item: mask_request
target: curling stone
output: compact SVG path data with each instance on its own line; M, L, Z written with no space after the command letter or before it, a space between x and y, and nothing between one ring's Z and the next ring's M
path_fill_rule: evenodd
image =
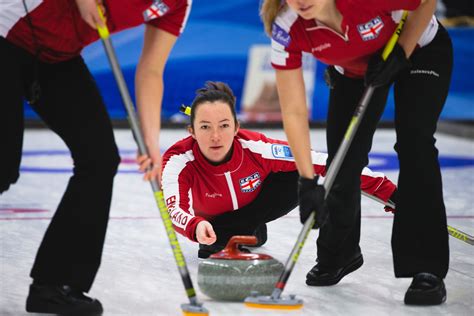
M237 301L242 301L253 292L258 292L259 295L271 295L276 283L284 268L283 264L270 256L265 254L249 253L241 252L238 245L254 245L258 242L256 236L233 236L222 251L212 255L207 259L202 260L198 266L198 284L201 291L208 296L216 300Z

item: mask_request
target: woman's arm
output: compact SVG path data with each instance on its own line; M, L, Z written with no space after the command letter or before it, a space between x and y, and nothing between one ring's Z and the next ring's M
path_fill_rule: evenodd
M308 120L308 110L306 102L305 86L303 78L302 68L288 70L276 70L276 78L279 97L283 119L283 123L286 135L294 157L300 176L310 179L314 178L314 172L311 157L311 151Z
M421 0L421 4L416 10L409 12L407 20L403 30L398 41L399 45L403 48L406 54L407 58L411 56L416 46L418 41L428 25L434 13L435 13L437 1L435 0Z
M152 26L146 25L144 44L139 62L137 68L135 81L137 105L138 109L141 127L144 137L145 143L149 151L150 157L143 156L138 159L140 166L140 170L144 171L149 165L153 165L153 169L145 174L144 179L148 180L159 175L161 168L161 157L159 145L159 139L161 123L161 113L163 93L164 89L163 76L165 65L171 50L176 41L177 37L167 32Z

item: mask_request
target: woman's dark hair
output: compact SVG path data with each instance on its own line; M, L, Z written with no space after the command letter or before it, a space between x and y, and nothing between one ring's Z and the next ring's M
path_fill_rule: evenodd
M194 124L196 112L200 104L207 102L211 102L220 101L228 104L235 122L236 127L238 123L235 108L236 97L234 96L233 92L229 86L225 83L221 82L216 82L208 81L205 83L205 87L201 88L196 91L197 96L196 96L191 105L191 114L190 118L191 122L191 127L194 127Z

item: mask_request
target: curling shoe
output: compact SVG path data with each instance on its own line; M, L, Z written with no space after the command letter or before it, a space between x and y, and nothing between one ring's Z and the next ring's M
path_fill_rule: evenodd
M98 300L85 296L82 291L70 287L65 285L61 286L53 285L40 285L34 283L30 285L29 294L26 303L26 311L32 313L49 313L53 314L78 316L97 315L102 315L103 309L101 304Z
M447 295L445 285L443 279L442 279L435 275L430 273L419 273L414 276L413 280L406 293L404 299L405 304L410 305L438 305L444 303Z
M254 234L257 238L257 244L253 245L249 245L248 247L260 247L264 245L266 243L267 239L267 228L266 224L262 224L255 230Z
M360 268L363 264L363 255L359 253L349 261L345 266L335 269L330 269L324 268L318 263L309 271L306 277L306 284L312 286L328 286L337 284L344 276Z

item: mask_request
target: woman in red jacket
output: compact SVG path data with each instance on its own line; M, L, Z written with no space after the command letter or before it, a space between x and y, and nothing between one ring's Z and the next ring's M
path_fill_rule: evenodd
M200 244L199 257L204 258L222 249L232 235L257 235L259 246L266 241L266 223L286 214L298 205L297 190L297 181L298 175L293 156L287 143L279 140L271 139L260 133L240 129L235 112L235 96L226 84L218 82L208 82L205 87L197 91L197 95L191 106L191 119L189 130L191 136L179 141L168 149L163 156L162 186L170 217L177 232ZM360 176L362 190L385 201L395 198L395 185L382 174L365 168ZM314 174L324 175L327 155L312 151L312 161ZM143 163L140 170L145 170L147 164Z
M163 93L163 70L170 51L184 27L189 13L191 0L138 0L132 1L98 0L16 0L12 1L0 1L0 93L2 100L0 111L0 130L2 149L0 157L0 195L18 180L22 148L23 126L23 99L27 99L32 107L49 128L61 137L70 150L74 163L74 170L65 192L38 251L31 273L33 279L26 305L27 311L83 315L102 312L101 303L84 295L91 287L100 264L109 213L113 182L120 160L109 117L95 82L80 54L85 46L99 39L95 25L102 24L96 4L100 4L106 16L108 29L113 33L145 23L144 43L136 74L136 96L144 137L155 167L154 174L160 170L159 134L161 105Z
M326 200L329 217L319 234L317 244L317 265L308 273L306 284L316 286L335 285L347 274L359 268L364 263L360 247L360 172L367 165L374 132L384 109L390 86L394 82L396 145L400 166L398 185L399 195L392 233L392 250L396 277L412 277L413 281L405 295L405 304L426 305L442 304L446 298L444 281L449 265L449 249L440 170L434 136L438 119L448 93L452 67L452 48L449 36L433 15L437 0L263 0L262 15L266 30L272 39L272 64L276 71L277 85L285 129L300 174L299 191L302 217L306 219L316 206L315 189L317 185L311 163L306 101L301 65L301 55L305 51L329 66L330 94L327 125L328 166L330 165L341 143L355 109L361 98L366 84L377 88L372 96L370 103ZM410 11L398 41L386 62L381 59L381 51L393 33L404 11Z

